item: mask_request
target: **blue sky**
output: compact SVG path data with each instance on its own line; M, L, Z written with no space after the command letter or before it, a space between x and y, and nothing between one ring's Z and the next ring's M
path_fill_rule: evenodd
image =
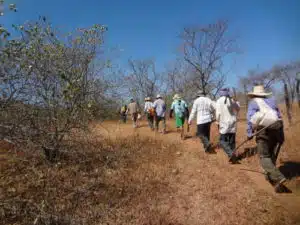
M179 43L178 34L184 26L191 25L212 23L218 19L228 19L230 23L230 31L239 36L239 44L244 52L235 58L235 62L228 77L228 83L235 85L236 76L245 75L249 69L259 66L263 69L268 68L277 63L300 59L300 0L254 0L250 1L236 0L211 0L207 1L195 0L178 1L162 0L145 1L141 0L71 0L5 0L9 3L16 2L19 12L0 18L0 23L10 24L15 23L21 23L27 20L37 19L39 14L47 16L53 24L63 29L69 30L78 27L85 27L97 23L108 25L107 45L124 49L120 54L120 61L125 65L129 57L137 59L148 58L155 59L160 69L173 60Z

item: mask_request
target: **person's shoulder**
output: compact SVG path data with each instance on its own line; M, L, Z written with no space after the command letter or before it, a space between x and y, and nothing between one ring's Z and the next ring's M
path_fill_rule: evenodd
M277 105L277 100L273 97L269 97L271 98L266 98L265 101L266 102L272 105L278 106Z
M224 98L224 96L219 97L216 101L216 103L217 103L221 102Z

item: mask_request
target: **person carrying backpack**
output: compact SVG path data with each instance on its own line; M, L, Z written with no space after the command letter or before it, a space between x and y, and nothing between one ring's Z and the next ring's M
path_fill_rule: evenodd
M187 103L177 94L175 94L173 98L174 101L172 103L170 113L170 118L172 118L173 111L175 111L175 117L176 127L178 131L180 128L181 137L183 140L184 136L184 126L185 118L189 119L188 118L189 116L189 112Z
M152 98L149 97L145 98L145 102L144 111L147 117L148 125L151 129L152 130L154 130L154 121L155 111L153 105L152 101L151 103L151 99Z
M280 148L284 141L284 134L282 117L277 105L275 99L270 97L273 93L268 93L264 91L264 86L259 85L253 87L253 91L248 93L249 98L251 99L248 106L247 119L247 132L248 140L251 140L253 137L253 133L256 129L258 131L264 128L266 128L258 133L256 137L257 148L260 158L260 163L263 169L265 170L266 178L274 187L275 192L279 193L283 192L287 189L284 185L287 180L283 174L279 170L276 166L277 157L279 153Z
M155 127L156 131L159 131L159 123L162 122L163 124L163 130L161 131L164 135L166 132L166 120L165 116L166 110L166 106L165 102L162 98L161 95L157 95L156 100L153 105L153 107L155 110Z
M138 124L137 123L138 118L139 110L138 104L135 102L133 98L130 99L130 104L128 106L127 111L126 113L131 115L133 123L133 127L136 128L137 128Z
M127 105L125 104L121 107L120 112L120 117L122 122L123 120L123 123L126 123L127 119L127 113L126 115L127 109Z
M234 152L235 148L236 141L236 137L237 113L240 109L239 103L231 98L229 94L229 88L225 88L220 90L220 97L216 102L216 122L217 122L220 135L220 145L228 156L229 157L229 161L234 164L237 163L238 159Z

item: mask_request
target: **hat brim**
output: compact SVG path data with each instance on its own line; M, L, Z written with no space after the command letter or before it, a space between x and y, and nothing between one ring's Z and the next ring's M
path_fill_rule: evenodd
M183 98L179 97L173 97L173 100L181 100Z
M270 96L273 94L271 92L265 93L260 93L250 92L246 95L251 96L256 96L263 97Z

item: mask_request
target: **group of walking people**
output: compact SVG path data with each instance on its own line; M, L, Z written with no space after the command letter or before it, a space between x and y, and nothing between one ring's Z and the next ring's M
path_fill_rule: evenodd
M210 141L210 130L212 122L216 122L220 136L219 139L219 145L227 155L230 163L234 164L238 163L240 159L236 152L237 117L240 110L240 105L236 98L231 96L229 88L224 88L220 90L220 96L215 102L203 91L198 92L192 106L191 112L189 112L188 105L179 94L174 95L169 117L172 118L174 112L176 127L181 134L182 139L184 135L184 126L186 119L188 124L188 129L196 117L197 129L197 135L202 142L205 153L214 153L213 147ZM272 94L265 91L263 86L254 86L253 91L248 93L249 101L247 115L247 137L250 141L255 135L261 165L265 172L265 178L273 185L276 192L281 192L285 190L284 184L287 180L276 166L276 163L280 148L284 141L284 134L282 117L277 105L275 99L270 97ZM149 127L153 130L159 131L159 125L162 121L162 133L166 133L166 103L159 94L153 103L148 96L145 100L144 112L147 117ZM136 104L133 100L128 106L127 113L130 113L135 124L138 112Z

